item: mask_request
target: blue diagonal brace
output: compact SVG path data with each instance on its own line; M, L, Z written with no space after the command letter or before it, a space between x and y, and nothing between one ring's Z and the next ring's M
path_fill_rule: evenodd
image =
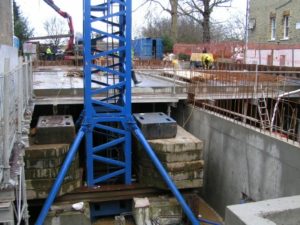
M85 132L84 133L85 128L81 127L67 155L56 179L48 196L45 202L37 220L35 224L36 225L43 225L43 223L54 200L62 184L66 174L68 171L71 165L73 159L84 136Z
M132 117L132 121L128 123L131 127L132 132L136 137L150 158L152 162L169 188L175 197L178 201L189 220L192 224L193 225L199 225L201 220L202 221L209 224L216 225L220 225L220 224L206 220L202 219L198 219L194 214L179 191L167 172L160 161L151 147L145 138L142 132L138 126L136 124L133 118Z

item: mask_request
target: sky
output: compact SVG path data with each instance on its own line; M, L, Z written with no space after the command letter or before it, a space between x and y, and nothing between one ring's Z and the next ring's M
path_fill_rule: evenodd
M41 36L46 35L43 26L44 22L50 18L55 17L60 17L57 13L42 0L15 0L24 16L27 17L30 24L35 30L34 35L37 36ZM62 11L66 11L72 16L75 32L79 32L82 33L82 25L83 21L82 16L82 0L54 0L55 4L60 7ZM213 18L221 22L223 22L227 20L231 17L237 14L246 14L246 4L247 0L232 0L232 7L228 8L224 8L216 9L213 13ZM141 0L132 0L133 8L133 37L139 36L139 32L141 27L145 24L145 13L148 11L146 6L140 8ZM152 9L156 17L157 16L168 16L168 14L162 12L162 10L158 7ZM65 25L67 31L68 29L67 22L66 20Z

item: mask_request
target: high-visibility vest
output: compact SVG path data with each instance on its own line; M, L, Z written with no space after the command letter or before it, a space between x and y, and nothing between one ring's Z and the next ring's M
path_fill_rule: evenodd
M203 63L206 61L209 63L213 63L214 59L212 54L210 53L203 53L201 57L202 64Z
M48 47L46 50L46 54L52 54L51 48Z

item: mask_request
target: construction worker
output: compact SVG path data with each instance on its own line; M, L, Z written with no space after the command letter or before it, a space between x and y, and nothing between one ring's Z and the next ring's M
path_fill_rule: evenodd
M212 68L212 64L214 60L213 57L213 55L209 53L203 53L201 59L202 64L204 69L210 69Z
M48 60L52 60L52 56L53 54L51 49L49 45L46 50L47 61Z
M174 69L179 69L179 60L176 58L172 60L172 64Z

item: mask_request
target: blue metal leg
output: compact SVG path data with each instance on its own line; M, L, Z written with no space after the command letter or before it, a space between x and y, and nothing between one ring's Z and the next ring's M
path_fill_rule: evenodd
M58 175L46 200L38 218L35 224L36 225L42 225L55 198L61 186L65 176L69 168L80 144L84 136L84 128L82 127L79 131L67 155Z
M204 219L198 219L191 210L184 199L174 183L161 163L151 147L145 138L142 132L136 124L137 123L133 122L131 123L132 131L143 146L148 155L166 183L180 204L189 220L193 225L199 225L200 223L201 222L213 225L221 225L218 223L214 222Z
M165 169L148 143L141 131L137 126L136 124L133 124L133 131L135 135L139 141L143 146L148 155L166 183L180 204L182 206L183 210L190 221L193 225L199 225L199 221L195 216L188 205L169 176Z
M161 163L151 147L145 138L142 132L136 124L134 120L130 125L131 125L132 129L132 131L143 146L148 155L166 183L169 188L172 192L178 201L189 220L193 225L199 225L201 221L202 222L207 224L216 225L221 225L221 224L201 218L201 219L197 218L191 210L184 199L174 183Z
M80 114L78 119L77 119L75 123L75 127L77 128L81 127L82 122L84 119L85 115L85 111L83 109Z

